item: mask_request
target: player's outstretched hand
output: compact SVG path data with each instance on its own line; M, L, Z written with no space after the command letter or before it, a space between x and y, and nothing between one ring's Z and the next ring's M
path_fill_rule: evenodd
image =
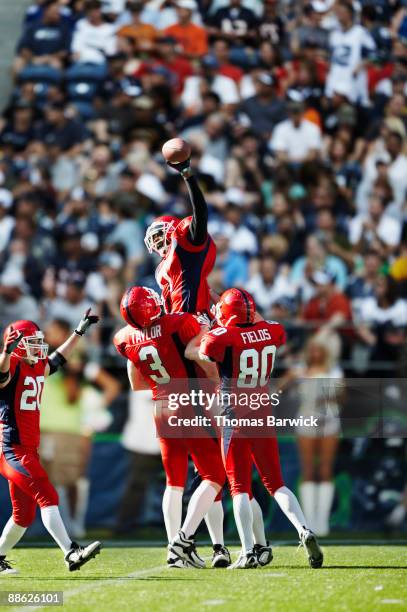
M209 327L209 330L211 328L215 321L209 317L207 313L203 312L199 312L201 313L197 313L196 317L201 326L205 326Z
M190 158L189 158L185 160L185 161L177 163L166 162L168 166L179 172L184 178L186 178L191 175Z
M76 335L83 336L91 325L96 324L99 320L99 316L91 313L91 307L86 312L75 330Z
M23 333L13 329L11 325L9 332L5 341L4 349L6 353L10 355L15 349L16 348L23 337Z

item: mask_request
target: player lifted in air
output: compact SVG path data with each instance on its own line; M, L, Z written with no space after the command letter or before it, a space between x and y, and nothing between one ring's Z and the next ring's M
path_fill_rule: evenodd
M72 541L67 533L58 508L58 495L39 460L38 451L40 439L40 407L42 391L46 377L52 374L65 363L80 339L91 325L98 321L98 317L92 314L89 309L71 336L54 352L48 358L48 346L44 341L44 334L34 322L26 320L16 321L8 326L4 333L4 347L0 357L0 432L1 440L0 473L8 480L12 507L12 515L4 528L0 538L0 574L16 574L17 572L6 559L7 554L17 543L34 520L37 504L40 508L42 522L55 541L64 553L66 565L71 572L77 570L100 552L101 544L97 541L87 546L83 547Z
M274 365L277 349L285 343L286 335L283 326L276 322L263 320L255 322L255 304L251 295L244 290L233 288L224 292L216 306L216 318L219 326L204 335L198 347L192 341L187 349L186 356L197 361L212 361L217 363L221 380L221 391L230 394L248 393L248 398L254 390L264 391L269 382ZM266 547L266 541L254 542L252 531L253 513L250 501L252 482L252 468L254 463L268 492L273 496L284 513L297 530L302 544L306 550L311 568L322 567L323 556L315 536L309 529L298 501L294 494L285 486L281 472L277 438L273 435L263 437L236 429L225 427L222 434L222 454L233 500L234 515L242 546L242 552L238 559L230 568L252 568L259 564L258 546ZM233 413L233 406L228 405L227 409Z
M192 208L192 215L181 220L172 216L157 217L147 229L145 237L145 243L148 251L157 253L162 259L156 270L156 280L161 289L165 311L167 313L179 312L200 313L209 312L210 296L207 278L214 266L216 255L216 249L213 241L207 232L208 213L207 204L190 167L190 160L188 157L185 161L178 163L167 162L170 167L176 169L182 176L187 186Z
M133 390L144 388L146 382L151 389L156 405L166 410L168 394L175 391L177 383L182 386L182 391L188 391L189 381L194 378L204 378L205 374L197 365L185 358L184 353L186 345L201 333L201 328L195 317L188 313L162 314L161 300L154 290L143 287L132 287L126 291L121 302L121 314L128 325L115 334L114 343L119 353L126 358L130 383ZM167 484L163 499L163 515L169 543L167 560L169 567L204 567L204 562L197 554L193 536L224 484L226 477L219 446L216 440L203 430L202 437L188 438L164 437L160 432L160 419L156 416L156 421ZM181 529L183 491L187 480L188 460L189 454L193 460L202 481L191 497L186 518ZM231 559L228 552L223 546L214 547L212 567L226 567Z

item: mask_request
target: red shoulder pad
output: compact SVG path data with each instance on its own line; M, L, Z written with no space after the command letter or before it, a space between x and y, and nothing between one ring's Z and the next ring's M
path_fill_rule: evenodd
M203 336L200 346L200 353L211 360L219 363L223 361L225 352L226 341L228 334L227 328L218 326Z
M120 329L115 335L113 339L113 343L115 347L119 354L126 358L126 348L129 343L129 336L130 330L129 325L125 327Z

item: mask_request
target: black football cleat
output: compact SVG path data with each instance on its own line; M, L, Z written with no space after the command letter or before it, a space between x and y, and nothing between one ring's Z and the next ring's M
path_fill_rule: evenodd
M0 576L11 575L15 575L19 573L17 569L12 567L11 562L6 560L5 556L0 556Z
M255 544L253 551L256 556L259 565L264 566L268 565L273 559L272 547L269 545L268 541L265 547L259 544Z
M101 547L101 542L96 541L86 546L80 546L78 543L74 542L71 543L71 548L68 552L65 557L65 563L70 572L78 570L89 561L95 557L100 553Z
M185 534L180 530L169 546L170 552L187 563L191 567L202 569L205 567L205 562L198 554L196 547L194 538L186 538Z
M213 546L213 553L211 567L214 568L224 568L228 567L231 563L231 558L230 553L227 547L223 545L217 544Z
M301 534L301 540L300 542L303 546L307 554L310 567L314 569L322 568L323 562L323 554L316 537L314 533L311 530L307 529Z

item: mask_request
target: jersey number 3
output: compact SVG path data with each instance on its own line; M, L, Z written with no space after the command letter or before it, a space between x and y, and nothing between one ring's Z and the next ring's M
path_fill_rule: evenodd
M21 410L28 410L33 411L40 408L40 403L42 391L44 383L44 376L37 376L36 378L28 376L26 376L24 380L24 391L22 392L20 406Z
M170 381L170 376L169 374L163 365L157 350L154 346L146 346L142 347L139 353L139 359L142 361L148 361L149 368L153 371L158 373L156 374L149 374L151 379L158 384L168 384Z

